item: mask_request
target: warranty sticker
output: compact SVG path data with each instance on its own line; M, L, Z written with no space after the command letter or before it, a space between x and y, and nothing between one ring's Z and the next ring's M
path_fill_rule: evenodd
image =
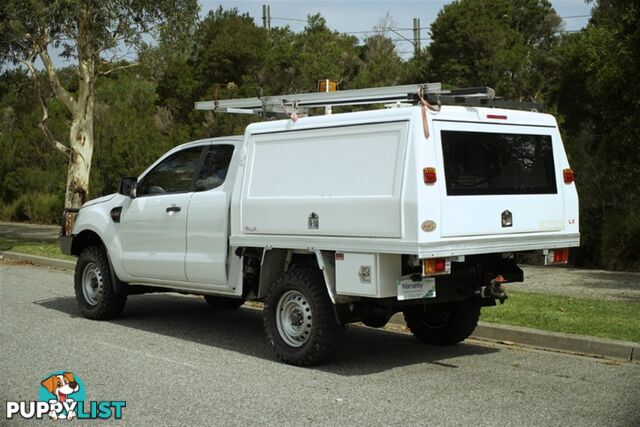
M400 278L397 283L397 300L403 300L433 298L436 298L435 278L423 278L419 281L415 281L411 278L411 274Z

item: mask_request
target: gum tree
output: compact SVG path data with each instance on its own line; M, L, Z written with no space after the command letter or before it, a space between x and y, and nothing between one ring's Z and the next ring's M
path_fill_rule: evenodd
M459 87L480 86L492 86L500 96L511 99L532 100L539 101L547 86L547 75L552 72L554 62L559 60L550 55L551 49L557 42L562 21L548 0L462 0L445 5L430 28L431 42L427 50L429 61L427 69L427 81L440 81Z
M69 158L65 201L65 207L79 207L86 201L89 193L89 177L94 144L94 113L96 80L102 76L137 65L130 60L155 37L175 38L189 32L197 18L198 5L195 0L57 0L5 0L0 3L0 52L2 63L27 68L43 113L39 125L51 146ZM69 119L69 132L67 140L57 138L47 125L50 99L48 92L65 106ZM75 76L70 81L61 78L59 68L54 61L54 54L74 62Z

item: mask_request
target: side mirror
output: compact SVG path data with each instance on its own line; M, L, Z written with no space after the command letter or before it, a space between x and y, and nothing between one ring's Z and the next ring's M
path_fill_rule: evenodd
M123 177L121 181L118 193L132 198L136 198L137 182L137 177Z

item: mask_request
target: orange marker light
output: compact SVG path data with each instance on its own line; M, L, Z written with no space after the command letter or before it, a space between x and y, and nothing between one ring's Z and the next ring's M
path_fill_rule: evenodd
M423 175L424 183L427 184L434 184L437 180L436 169L432 167L425 167L423 170Z
M563 169L563 177L564 181L566 184L570 184L574 182L574 173L572 169L568 168L567 169Z

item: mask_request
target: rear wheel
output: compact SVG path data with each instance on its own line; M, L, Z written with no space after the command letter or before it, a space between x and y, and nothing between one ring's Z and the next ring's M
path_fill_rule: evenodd
M313 269L300 268L284 273L271 287L265 301L263 316L265 331L268 341L276 355L279 359L289 364L305 366L316 364L328 359L337 351L343 339L345 327L337 322L332 304L328 296L321 272Z
M238 298L220 297L208 295L205 295L204 298L207 303L213 308L218 309L234 309L238 308L244 304L244 299Z
M81 313L88 318L98 320L110 319L119 315L122 311L126 302L126 295L117 295L114 290L110 265L105 249L101 246L96 245L85 248L81 253L76 264L74 279L75 284L74 288L76 297Z
M479 301L473 299L443 304L426 305L408 308L403 311L407 325L415 337L426 344L443 345L452 345L460 342L469 337L477 325L480 315L481 306Z

